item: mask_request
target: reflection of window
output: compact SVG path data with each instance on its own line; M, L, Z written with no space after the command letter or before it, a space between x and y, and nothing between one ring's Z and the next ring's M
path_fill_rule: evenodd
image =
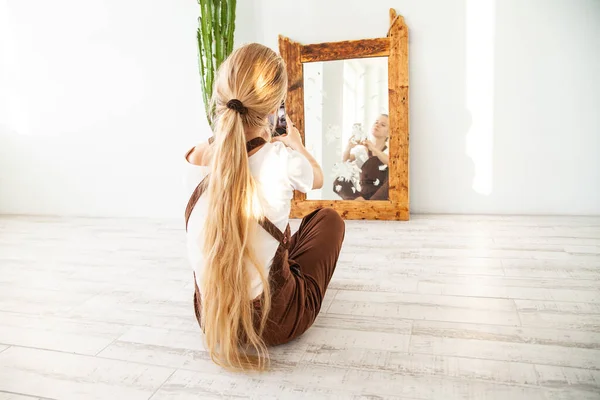
M324 100L322 96L323 88L323 76L324 72L323 63L307 63L303 65L305 93L304 99L305 119L305 144L307 149L319 163L320 165L324 165L323 150L323 137L326 133L323 128L323 106ZM321 198L322 189L311 192L312 198L319 199Z
M344 74L343 99L343 114L342 133L343 147L347 143L352 132L352 126L356 123L362 123L364 128L364 117L365 109L364 105L365 89L365 71L363 66L355 60L344 61L343 76Z

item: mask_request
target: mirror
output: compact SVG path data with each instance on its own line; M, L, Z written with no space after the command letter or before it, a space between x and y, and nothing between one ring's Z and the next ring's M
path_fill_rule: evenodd
M303 64L304 94L305 146L322 166L324 176L324 185L322 189L307 193L307 200L388 200L389 127L388 104L388 57L374 57L309 63Z
M285 102L285 110L298 129L306 147L323 167L324 185L322 189L306 193L294 191L290 218L301 218L321 207L331 207L345 219L408 220L410 215L409 202L409 92L408 29L402 16L389 9L389 26L381 29L386 36L366 39L306 44L298 43L283 35L279 35L279 51L286 64L288 79L288 90Z

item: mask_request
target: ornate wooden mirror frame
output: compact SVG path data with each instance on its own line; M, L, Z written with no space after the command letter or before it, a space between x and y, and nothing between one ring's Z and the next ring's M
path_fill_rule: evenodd
M305 193L295 192L290 217L300 218L319 207L330 207L338 211L344 219L409 220L409 113L408 32L403 17L396 14L395 9L390 9L390 25L387 37L381 38L303 45L295 42L284 36L279 35L279 50L287 66L289 84L286 102L286 111L299 130L305 144L304 97L303 63L374 57L388 56L388 84L390 136L389 143L389 200L371 200L367 201L345 200L307 200Z

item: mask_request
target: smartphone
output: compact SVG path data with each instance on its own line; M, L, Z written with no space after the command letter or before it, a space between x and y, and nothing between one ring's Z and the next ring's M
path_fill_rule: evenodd
M273 137L283 135L287 133L287 126L286 119L285 104L283 101L275 114L269 117L273 128L272 135Z

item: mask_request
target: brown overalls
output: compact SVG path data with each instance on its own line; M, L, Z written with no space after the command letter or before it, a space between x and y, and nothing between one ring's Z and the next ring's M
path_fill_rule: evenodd
M297 232L291 237L289 224L283 233L266 217L258 223L274 238L280 243L273 259L269 274L269 280L271 292L271 308L266 326L262 336L267 345L272 346L285 343L301 335L312 325L320 310L323 298L336 266L345 233L344 222L337 212L326 207L316 210L304 217ZM195 189L187 205L185 214L186 228L193 209L208 183L207 176ZM194 298L194 305L196 317L201 327L201 298L194 274L195 289ZM255 327L261 320L261 296L253 301L255 312ZM247 152L267 142L261 138L255 138L247 143Z
M356 190L352 182L339 178L333 181L333 189L343 200L353 200L360 196L367 200L388 200L388 177L389 173L388 168L380 169L384 165L369 149L367 159L361 168L360 181L361 191ZM335 187L341 185L341 190L337 191ZM387 149L386 145L383 150Z

